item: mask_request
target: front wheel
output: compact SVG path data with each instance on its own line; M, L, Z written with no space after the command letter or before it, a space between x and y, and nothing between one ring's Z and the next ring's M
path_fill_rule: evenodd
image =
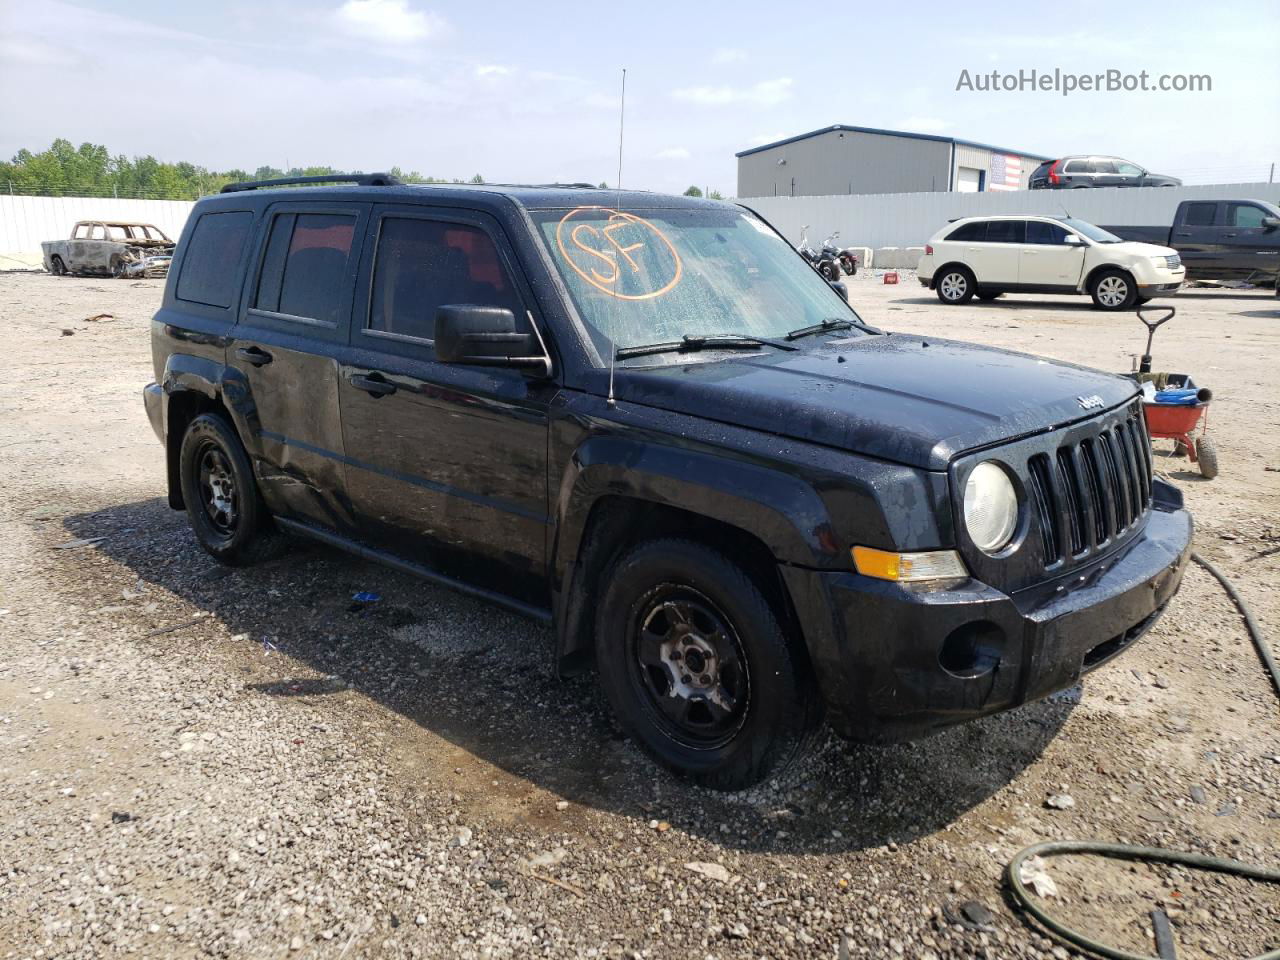
M1213 479L1218 475L1219 469L1218 453L1215 445L1209 437L1202 437L1196 440L1196 450L1198 466L1202 475L1205 479Z
M833 260L825 260L819 263L819 271L823 278L829 281L837 281L840 277L840 268L837 261Z
M248 457L235 431L223 417L216 414L202 414L193 420L184 434L179 459L181 491L192 527L201 546L219 561L232 565L247 563L262 539L262 528L265 517Z
M1137 300L1137 288L1131 276L1125 272L1117 269L1110 269L1100 272L1089 285L1089 291L1095 305L1099 309L1110 311L1117 311L1131 308Z
M956 267L947 269L936 284L936 291L939 298L944 304L960 304L968 302L976 293L976 284L973 275L965 268Z
M688 540L668 539L644 543L623 556L610 571L596 623L596 656L602 686L622 727L658 763L709 788L740 790L782 772L808 749L821 720L820 698L807 658L795 639L788 636L771 604L746 572L716 551Z

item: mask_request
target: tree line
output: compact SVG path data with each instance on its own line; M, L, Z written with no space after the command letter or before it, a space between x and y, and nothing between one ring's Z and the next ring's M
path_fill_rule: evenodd
M38 152L21 148L8 163L0 162L0 193L24 195L110 197L187 200L218 192L224 184L241 181L303 176L320 176L363 171L341 171L329 166L293 167L287 170L265 165L250 171L239 169L216 171L188 162L163 162L150 155L131 158L123 154L112 155L105 145L82 143L77 149L69 140L58 138L48 149ZM393 167L389 172L407 182L426 183L484 183L484 178L478 173L466 181L456 178L439 178Z

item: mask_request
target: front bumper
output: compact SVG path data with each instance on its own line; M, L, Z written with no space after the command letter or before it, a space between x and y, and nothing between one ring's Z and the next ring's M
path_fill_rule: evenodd
M1179 587L1190 552L1192 520L1180 506L1156 504L1142 533L1112 553L1059 579L1008 595L972 579L951 586L901 585L849 573L783 568L817 673L833 728L846 737L871 743L913 739L942 727L1006 710L1060 691L1127 648L1152 626Z
M1175 282L1157 283L1144 285L1139 283L1138 288L1139 295L1145 297L1157 296L1163 294L1171 294L1177 291L1181 285L1181 279Z

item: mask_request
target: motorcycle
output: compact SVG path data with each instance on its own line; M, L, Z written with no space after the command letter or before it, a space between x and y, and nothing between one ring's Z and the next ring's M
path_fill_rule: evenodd
M853 253L851 248L839 248L834 241L839 238L839 231L834 231L823 243L821 254L834 260L845 275L852 276L856 274L858 262L857 255Z
M829 252L829 246L833 238L839 234L834 234L824 242L822 251L815 251L809 244L807 237L807 231L810 225L803 225L801 235L797 250L803 257L811 263L824 279L833 282L838 280L840 276L840 262L837 255Z

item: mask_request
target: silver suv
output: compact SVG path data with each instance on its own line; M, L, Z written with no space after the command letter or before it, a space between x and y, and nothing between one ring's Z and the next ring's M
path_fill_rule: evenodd
M1032 172L1029 182L1029 189L1049 189L1107 187L1173 187L1182 185L1182 181L1176 178L1152 173L1136 164L1118 157L1089 155L1077 155L1044 162Z

